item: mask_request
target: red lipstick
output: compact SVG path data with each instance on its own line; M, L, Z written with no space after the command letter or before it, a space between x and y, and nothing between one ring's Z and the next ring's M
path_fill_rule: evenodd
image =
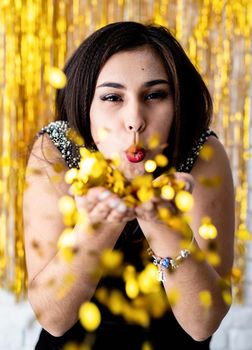
M128 160L133 163L137 163L142 161L145 157L146 152L145 149L136 145L131 145L125 152Z

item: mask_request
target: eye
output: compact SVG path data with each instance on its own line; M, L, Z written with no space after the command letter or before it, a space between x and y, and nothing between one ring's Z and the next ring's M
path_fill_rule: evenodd
M156 91L158 92L153 92L147 95L146 95L144 99L147 100L163 99L167 97L168 96L168 92L162 91Z
M116 102L122 101L122 100L121 96L114 94L109 94L105 95L100 97L102 98L99 98L103 101Z

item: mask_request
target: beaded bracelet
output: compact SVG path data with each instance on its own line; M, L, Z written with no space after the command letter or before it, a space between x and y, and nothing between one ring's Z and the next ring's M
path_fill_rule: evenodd
M157 280L163 282L166 280L164 269L173 271L175 269L180 265L181 261L187 258L190 254L191 253L189 249L183 249L181 250L179 255L174 258L168 257L164 257L164 258L155 255L151 248L147 249L148 254L152 256L153 260L153 264L157 266L158 268L158 275Z

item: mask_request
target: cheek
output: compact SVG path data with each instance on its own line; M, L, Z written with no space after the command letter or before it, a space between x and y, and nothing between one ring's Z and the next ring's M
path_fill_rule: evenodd
M154 129L159 136L161 144L167 142L170 132L173 119L172 117L170 118L166 115L165 117L160 119L158 123L157 121L152 127L152 129L153 131Z
M97 141L98 135L98 130L102 128L102 122L103 118L101 117L99 113L99 108L98 110L93 102L90 109L90 127L92 136L95 142Z

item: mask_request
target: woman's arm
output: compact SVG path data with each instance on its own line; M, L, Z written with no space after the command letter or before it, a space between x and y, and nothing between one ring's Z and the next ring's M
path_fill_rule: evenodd
M211 160L205 162L199 156L191 172L195 181L193 190L194 206L190 213L191 218L191 222L190 226L195 238L195 245L201 250L206 252L208 247L209 241L201 237L198 232L202 218L207 216L211 218L212 222L217 228L218 234L216 240L211 240L211 244L216 247L216 251L220 258L220 264L217 266L213 266L205 260L201 262L197 261L192 255L181 263L177 270L172 273L168 272L164 286L168 296L170 291L175 288L179 293L180 297L177 303L171 306L176 318L185 331L198 341L204 340L215 332L223 318L229 310L229 306L224 302L221 285L222 278L229 278L233 262L234 252L234 189L231 171L227 155L222 145L216 138L212 136L207 140L206 144L212 147L214 154ZM139 219L139 223L149 242L150 246L156 255L164 257L168 256L173 257L177 256L181 248L181 236L177 233L169 229L162 224L141 219ZM212 298L212 305L207 309L201 304L199 296L201 291L210 291ZM221 179L220 185L208 187L200 183L203 177L208 179L216 176Z
M57 242L64 228L63 218L58 209L58 201L64 195L68 195L69 188L64 179L65 174L68 169L61 158L60 154L46 134L35 142L28 162L26 178L27 186L24 195L24 219L26 259L28 272L28 298L41 324L47 331L55 336L59 336L66 332L77 320L80 305L91 298L100 278L99 263L100 256L105 249L112 249L125 225L128 214L117 210L120 200L114 209L115 199L114 195L110 195L99 201L99 194L105 190L99 187L82 198L78 198L78 207L87 209L92 220L102 221L102 215L107 214L111 222L105 222L92 234L84 232L82 228L74 227L76 253L70 264L63 258L61 249L57 249ZM63 169L60 173L56 171L55 163L60 163ZM113 209L110 205L112 199Z

